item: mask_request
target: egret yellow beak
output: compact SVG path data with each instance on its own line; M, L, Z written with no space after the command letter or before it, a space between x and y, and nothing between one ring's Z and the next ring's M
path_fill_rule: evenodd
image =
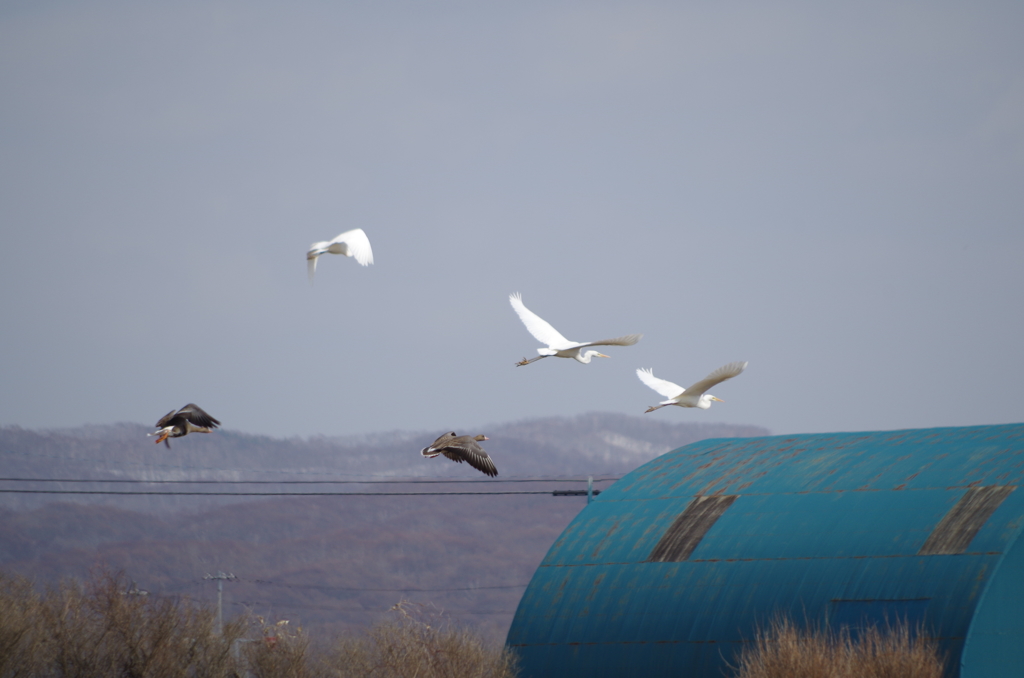
M597 352L596 357L609 358L610 356L604 354L598 353Z
M726 402L714 396L709 396L710 399L714 401L721 402Z

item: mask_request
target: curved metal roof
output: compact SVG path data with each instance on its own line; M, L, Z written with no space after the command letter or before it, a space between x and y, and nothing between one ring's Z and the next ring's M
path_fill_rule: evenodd
M773 614L850 627L900 618L923 624L949 655L952 674L973 677L1003 675L1012 667L1024 670L1024 627L1018 612L1024 602L1024 548L1017 539L1024 522L1024 491L1015 491L1024 475L1024 425L1014 425L706 440L675 450L635 470L596 498L564 531L538 568L518 607L506 641L521 657L524 676L721 676L737 652Z

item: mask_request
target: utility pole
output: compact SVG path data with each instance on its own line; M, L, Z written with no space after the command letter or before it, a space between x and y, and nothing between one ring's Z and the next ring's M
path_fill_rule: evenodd
M204 578L206 580L217 580L218 593L217 596L217 616L216 635L222 635L223 619L222 607L223 589L223 582L226 580L237 580L236 576L230 573L227 574L222 571L218 571L216 575L207 574Z

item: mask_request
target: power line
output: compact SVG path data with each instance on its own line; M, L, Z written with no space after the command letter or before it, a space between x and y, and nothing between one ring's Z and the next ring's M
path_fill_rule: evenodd
M216 496L220 497L241 496L431 496L454 495L552 495L552 491L546 490L508 491L510 490L488 491L413 491L391 492L210 492L188 491L134 491L94 490L0 489L0 494L45 494L68 495L102 495L125 496Z
M324 611L333 612L352 612L373 613L386 612L386 610L374 610L361 607L346 607L330 606L296 603L285 603L257 601L233 601L226 604L252 609L258 606L273 608L286 611L291 609ZM447 610L449 615L457 613L463 615L475 614L480 615L513 615L516 610Z
M296 485L347 484L382 484L386 485L401 484L454 484L503 483L548 483L587 482L587 478L542 478L470 479L454 479L450 480L426 478L417 478L393 480L213 480L209 479L195 480L173 479L169 480L121 479L32 478L12 477L10 478L0 478L1 482L91 483L150 484L208 484L231 485ZM595 478L593 482L618 481L620 477Z
M264 580L239 578L240 581L258 584L269 585L292 589L309 589L331 591L364 592L408 592L412 593L427 592L451 592L506 589L525 588L528 584L501 585L447 588L365 588L287 584Z
M373 613L387 612L387 609L369 609L365 607L349 607L318 605L299 602L291 602L245 600L243 601L225 601L224 605L252 609L258 606L288 610L293 609L315 610L333 612L350 612ZM467 610L451 608L446 608L446 612L450 614L514 614L516 610ZM197 604L208 604L208 599L184 594L153 594L157 597L178 600L187 600Z
M22 489L2 488L0 494L102 495L109 496L210 496L227 497L236 496L255 497L288 496L416 496L449 495L537 495L571 496L585 493L580 490L494 490L472 491L467 490L389 491L356 492L338 491L273 491L167 490L49 489ZM53 479L12 477L0 478L0 482L39 483L146 484L280 485L325 485L358 484L378 485L429 484L523 483L564 483L583 482L582 480L547 478L472 479L444 480L429 478L415 478L404 480L383 481L379 480L349 481L312 481L308 480L274 481L159 480L123 479L98 480L75 478ZM598 481L612 482L619 478L603 478Z
M132 463L125 461L119 461L117 468L118 472L127 468L146 469L163 469L179 471L230 472L236 473L242 471L269 474L314 475L326 475L346 477L381 477L387 474L362 472L352 473L346 473L338 471L319 470L307 471L294 469L286 470L251 468L228 468L148 463ZM112 459L101 459L89 457L71 457L39 453L7 450L0 450L0 454L19 456L34 459L44 458L57 460L75 464L91 463L107 465ZM617 471L608 471L600 475L612 475Z

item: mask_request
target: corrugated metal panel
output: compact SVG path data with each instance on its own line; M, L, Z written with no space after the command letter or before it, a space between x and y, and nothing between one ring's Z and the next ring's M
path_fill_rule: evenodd
M1016 487L1024 474L1024 425L703 441L668 454L627 475L581 512L551 548L523 597L507 641L521 653L525 676L702 675L719 677L736 650L773 614L786 613L799 620L843 620L845 615L885 617L893 609L920 616L953 658L959 657L981 594L1024 521L1024 492L972 490L981 486ZM657 545L680 528L681 517L697 496L737 496L729 507L710 520L689 525L700 533L682 562L648 562ZM960 550L951 556L920 553L932 534L942 534ZM991 630L989 624L986 638L1006 638ZM1013 637L1024 646L1024 634Z

